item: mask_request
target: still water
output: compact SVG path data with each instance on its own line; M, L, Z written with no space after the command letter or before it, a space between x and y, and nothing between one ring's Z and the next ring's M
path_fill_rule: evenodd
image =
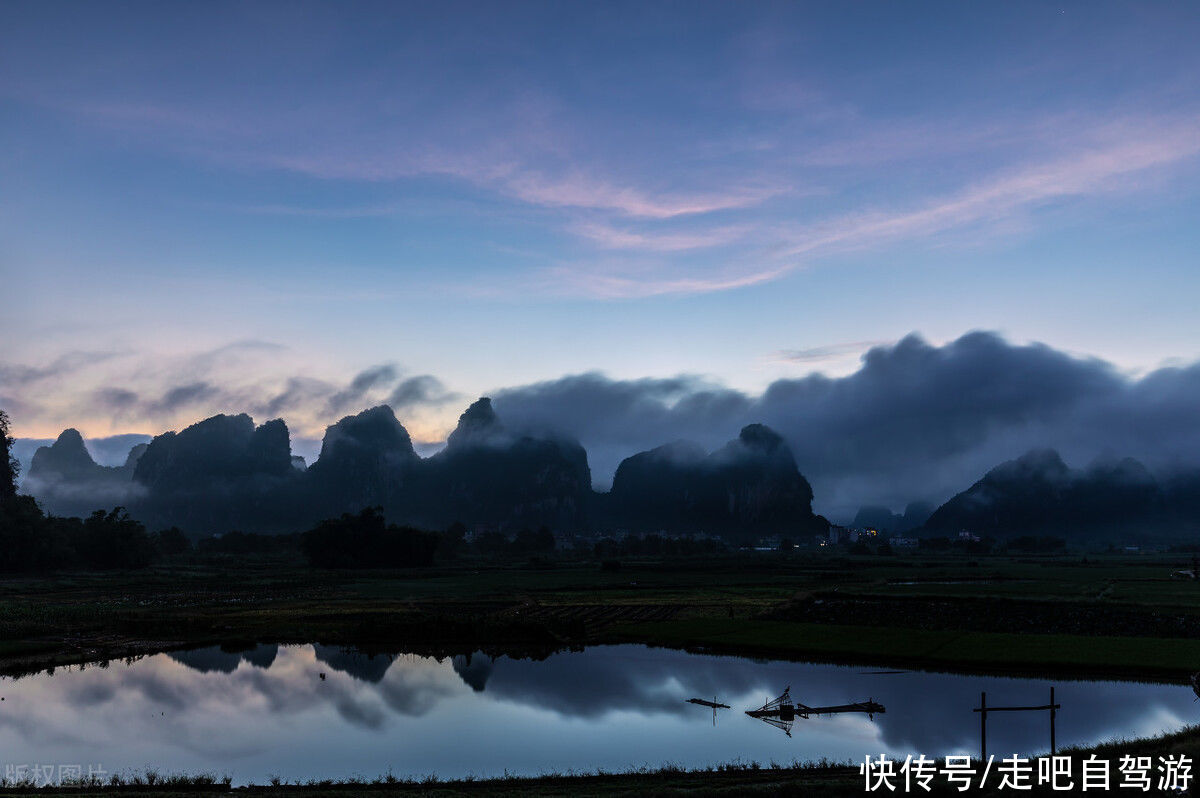
M922 672L888 673L876 669L711 656L635 646L600 647L556 654L542 661L476 656L440 660L406 655L371 657L332 646L264 646L239 654L210 649L156 655L133 662L65 669L0 682L0 768L13 764L76 764L116 772L210 773L242 783L267 781L274 774L290 780L384 775L453 777L619 769L674 764L695 767L734 761L859 760L868 753L944 755L979 751L979 718L972 710L986 689L989 705L1045 704L1052 681ZM1172 731L1200 717L1189 687L1126 682L1056 681L1059 746ZM813 707L874 699L886 707L886 714L797 718L790 734L744 714L790 686L793 700ZM1049 742L1047 713L1004 713L988 718L989 753L1044 753ZM733 708L713 711L684 702L690 697L715 698Z

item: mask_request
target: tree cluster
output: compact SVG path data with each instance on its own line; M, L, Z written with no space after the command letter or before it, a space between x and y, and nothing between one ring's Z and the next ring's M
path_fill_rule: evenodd
M12 443L7 415L0 410L0 573L47 571L68 568L80 568L104 570L145 568L158 557L175 555L190 549L190 543L176 528L151 535L141 523L135 520L120 506L109 511L97 510L84 519L47 516L32 497L21 495L16 492L17 464L11 453Z
M667 537L655 533L645 535L628 535L620 539L602 538L593 547L594 556L601 560L623 556L702 555L716 554L727 551L728 547L723 541L711 538Z
M369 507L356 514L345 513L338 518L324 520L301 536L300 547L311 566L326 568L398 568L431 566L439 543L437 535L410 527L388 524L380 507Z

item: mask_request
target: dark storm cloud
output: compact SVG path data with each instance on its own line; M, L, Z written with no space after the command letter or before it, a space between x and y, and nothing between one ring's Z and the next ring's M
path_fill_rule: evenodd
M873 347L884 345L890 342L877 340L875 341L857 341L810 348L782 350L775 355L777 359L791 362L804 363L813 363L837 359L849 354L860 352Z
M392 364L381 364L364 370L358 373L345 388L337 392L328 399L327 409L330 414L336 414L361 403L368 394L373 390L386 387L392 384L400 374L398 368Z
M286 382L284 389L254 407L253 414L257 417L274 418L286 412L305 407L324 400L337 390L333 385L325 381L304 377L291 377Z
M401 380L395 387L387 400L387 404L398 413L418 406L441 405L461 398L460 394L447 390L440 380L431 375L418 375Z
M167 390L159 399L147 403L144 408L147 413L154 416L170 415L182 409L214 399L223 393L219 388L205 381L197 381L174 387Z
M138 405L139 397L137 393L127 389L112 387L107 387L96 390L91 397L93 404L105 409L115 416L122 415L134 409Z
M100 352L72 351L64 354L45 366L33 366L11 363L0 363L0 385L15 386L23 386L73 374L81 369L118 356L116 352Z
M495 398L497 412L515 427L549 427L578 438L586 445L598 483L604 483L623 456L678 438L694 440L711 448L734 436L743 424L763 421L786 436L802 470L814 484L817 509L844 518L864 502L880 503L899 509L912 499L942 500L971 483L990 467L1036 446L1058 447L1069 462L1087 461L1106 452L1137 457L1158 468L1200 460L1200 364L1160 370L1137 380L1126 377L1105 361L1074 357L1041 344L1013 345L994 333L973 332L942 346L932 346L914 333L891 346L875 346L863 356L861 369L845 377L811 376L775 381L757 398L687 377L664 380L616 381L595 373L500 391Z
M86 448L98 464L108 466L119 466L125 463L132 449L139 444L151 442L152 436L143 434L131 433L126 433L109 436L85 439Z
M510 430L570 435L585 445L597 487L606 489L619 462L634 453L684 438L712 450L733 438L744 424L765 422L786 437L803 472L813 484L817 511L848 522L862 504L880 504L900 512L909 501L940 502L968 486L990 468L1036 447L1056 447L1071 466L1082 466L1099 456L1134 456L1156 471L1200 462L1200 363L1160 369L1137 379L1123 374L1106 361L1075 357L1041 344L1015 345L992 333L973 332L938 347L915 335L867 350L857 371L841 378L816 374L773 382L761 395L746 394L697 375L619 381L591 372L494 392L494 407ZM459 398L430 374L406 376L398 366L386 362L362 370L344 385L301 376L234 389L222 388L220 379L201 373L164 384L170 387L132 390L119 382L88 394L92 406L120 419L155 419L247 410L260 420L285 415L330 420L381 402L389 402L402 419L422 407L440 407ZM811 364L825 353L801 349L796 357ZM293 447L311 456L317 449L297 437ZM231 354L223 349L204 354L202 360Z

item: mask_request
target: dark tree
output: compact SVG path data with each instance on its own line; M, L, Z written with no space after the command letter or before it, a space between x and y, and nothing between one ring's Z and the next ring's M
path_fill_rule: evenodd
M203 554L230 555L237 557L278 554L295 551L299 535L271 535L248 533L236 530L227 533L202 539L197 542L197 549Z
M12 452L13 441L10 435L8 415L0 409L0 502L11 500L16 496L16 484L19 466Z
M328 568L363 568L431 566L438 543L437 535L416 529L387 524L380 507L369 507L356 514L343 514L339 519L327 519L302 535L301 546L311 565Z
M118 507L108 512L98 510L84 520L76 545L77 552L84 566L102 569L127 569L147 567L154 557L154 545L144 526L130 517L123 507Z
M192 548L191 542L178 527L172 527L156 532L153 537L155 548L160 555L169 557L181 555L189 552Z
M521 530L516 534L512 543L512 548L515 553L520 554L547 553L555 550L555 540L553 535L547 527L543 526L536 531L525 528Z
M60 544L59 530L48 522L33 497L17 495L0 501L0 572L19 572L44 570L69 564L73 554Z
M508 545L508 540L503 533L496 531L486 531L476 535L473 541L473 545L477 552L488 555L498 555L503 553L506 549Z
M466 547L466 539L467 529L465 525L460 522L456 521L439 535L438 551L439 555L446 559L456 559Z

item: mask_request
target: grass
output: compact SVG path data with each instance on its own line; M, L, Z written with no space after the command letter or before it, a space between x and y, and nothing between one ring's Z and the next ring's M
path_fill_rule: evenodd
M740 554L708 559L626 558L618 571L602 570L596 562L563 560L550 564L462 562L419 571L328 572L311 570L286 557L191 559L134 573L78 573L0 580L0 669L17 672L72 662L112 659L179 646L253 642L340 643L419 653L461 653L483 648L514 653L607 642L631 642L751 655L957 670L1055 673L1179 681L1200 667L1200 639L1101 634L1004 633L975 626L970 612L959 630L942 628L921 613L957 601L984 601L1002 615L1038 599L1068 617L1082 608L1119 610L1125 618L1152 620L1200 614L1200 583L1172 578L1173 571L1191 566L1189 556L1077 554L1052 557L846 556L821 552ZM862 785L852 768L821 764L781 767L741 765L697 771L673 769L624 773L557 774L486 781L378 780L233 788L213 777L132 776L104 788L82 785L62 791L74 795L134 792L144 795L223 791L277 796L382 794L459 795L693 795L862 794ZM787 620L783 610L808 596L879 601L916 608L894 625ZM1200 750L1200 735L1193 728L1177 735L1096 747L1097 755ZM46 794L17 786L4 794Z
M612 642L645 642L665 646L796 659L825 660L882 665L944 667L1012 673L1035 673L1048 670L1181 681L1200 664L1200 640L988 633L794 623L779 621L705 619L690 621L618 625L610 633Z
M140 653L172 645L201 645L230 640L364 644L409 648L418 653L495 648L551 647L615 641L694 647L785 657L914 664L942 668L1035 670L1041 668L1175 680L1200 666L1200 643L1186 638L1138 637L1138 619L1200 615L1200 583L1172 578L1174 570L1191 566L1188 555L1067 555L1051 557L968 557L952 555L845 556L818 551L782 555L772 552L685 559L628 558L618 571L603 570L594 562L564 559L548 564L461 562L419 571L317 572L288 557L192 559L139 572L112 574L78 573L0 580L0 668L9 670ZM947 630L920 615L957 600L985 600L1001 613L1034 599L1053 603L1065 617L1082 607L1120 609L1127 621L1122 635L1018 634L973 627L964 612L966 628ZM883 626L859 617L852 625L831 618L780 620L778 610L792 600L821 596L906 601L913 614Z
M106 782L85 781L60 787L38 787L28 784L0 786L0 795L55 795L97 796L134 793L141 795L219 794L287 796L414 795L524 795L545 796L568 795L764 795L793 794L797 790L819 789L823 795L852 795L861 791L856 771L847 765L826 762L781 764L775 763L735 762L698 769L686 769L674 766L635 769L619 772L575 772L479 779L397 778L390 774L372 779L359 778L291 783L276 776L269 784L232 787L229 779L210 776L164 776L152 770L140 774L116 775Z
M38 788L27 784L0 786L0 796L43 795L105 796L135 794L142 796L169 796L207 794L225 794L287 798L306 796L338 797L363 795L448 796L507 795L534 796L681 796L790 795L855 796L864 794L864 781L854 764L823 762L787 763L734 762L698 769L676 767L640 768L622 772L547 773L530 777L509 776L485 779L396 778L390 774L369 780L362 778L291 783L278 776L265 785L231 786L229 779L208 775L162 775L155 771L115 776L103 784L87 781L63 787ZM1108 762L1113 785L1119 785L1121 757L1149 757L1154 781L1160 756L1185 756L1200 762L1200 727L1193 726L1174 733L1133 740L1110 740L1094 746L1065 749L1057 753L1069 758L1078 793L1082 759L1094 757ZM1000 788L998 771L983 790L975 787L967 794L979 796L1011 795L1014 791ZM939 777L929 794L915 787L912 794L959 795L958 790ZM1023 794L1060 794L1037 786ZM1149 794L1165 794L1153 782ZM1029 781L1036 785L1036 768ZM984 767L976 761L975 766L981 773ZM1130 794L1147 794L1133 789Z

